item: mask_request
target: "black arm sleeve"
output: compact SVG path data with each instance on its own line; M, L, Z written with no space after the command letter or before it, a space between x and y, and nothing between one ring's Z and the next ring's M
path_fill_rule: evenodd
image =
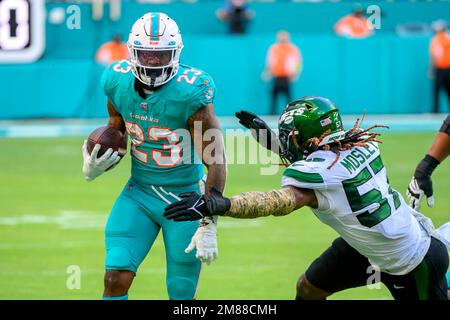
M450 135L450 115L448 115L444 121L439 131L441 132L448 133L446 134Z
M416 168L416 170L414 176L417 179L428 179L432 174L435 169L440 163L438 160L431 156L427 154L421 161Z

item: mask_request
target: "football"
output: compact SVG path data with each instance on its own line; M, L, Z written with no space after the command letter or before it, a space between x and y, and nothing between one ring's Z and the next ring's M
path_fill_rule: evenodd
M124 138L124 134L120 131L112 127L108 126L104 126L96 129L89 135L87 142L87 149L90 154L97 143L98 144L102 145L97 155L98 158L105 153L110 147L114 151L118 151L119 155L122 156L126 155L127 143Z

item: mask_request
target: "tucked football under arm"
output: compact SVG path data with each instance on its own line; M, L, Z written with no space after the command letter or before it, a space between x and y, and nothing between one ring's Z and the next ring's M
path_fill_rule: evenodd
M277 216L284 216L305 205L313 205L317 202L313 190L305 190L292 187L287 187L278 190L274 190L267 192L245 192L230 198L231 204L230 209L223 215L226 216L240 218L252 218L263 217L272 215Z

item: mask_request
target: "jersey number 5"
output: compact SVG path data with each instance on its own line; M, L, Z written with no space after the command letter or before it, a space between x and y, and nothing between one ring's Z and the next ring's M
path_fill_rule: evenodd
M383 197L380 191L374 188L361 195L357 188L371 180L374 177L366 166L359 174L352 178L343 181L343 186L350 206L353 212L359 211L375 203L379 203L379 208L372 212L367 211L357 215L357 218L362 225L371 228L384 220L391 215L391 206L388 201L388 199ZM383 169L384 167L380 157L379 156L373 160L369 164L375 175ZM395 208L396 210L401 204L398 193L394 191L389 186L389 194L392 195Z
M145 164L149 164L149 153L144 151L139 148L145 141L154 142L165 140L167 144L161 144L161 150L151 149L151 157L156 166L169 168L177 165L182 160L182 149L180 145L178 145L179 137L177 133L166 127L161 127L153 126L148 129L146 137L143 129L136 123L128 121L125 121L127 131L132 140L132 144L131 153L134 158Z

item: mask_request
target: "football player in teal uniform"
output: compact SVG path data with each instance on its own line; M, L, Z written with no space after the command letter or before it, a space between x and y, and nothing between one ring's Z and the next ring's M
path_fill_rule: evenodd
M206 218L196 222L175 223L162 217L164 207L180 199L178 195L188 192L208 193L211 188L224 189L226 174L226 167L222 137L220 133L220 125L215 115L213 103L215 88L212 78L205 72L179 63L183 42L176 22L163 13L147 13L135 22L129 35L128 44L131 59L116 62L109 66L102 78L102 85L108 99L109 125L127 134L131 139L132 170L130 178L114 204L107 222L105 233L106 257L103 299L128 299L128 292L137 271L153 244L160 230L163 234L167 265L166 282L169 299L195 299L202 261L209 264L217 257L216 218ZM121 156L110 149L100 157L96 156L101 145L96 145L90 155L84 143L83 148L84 163L83 172L89 182L119 162ZM220 135L203 143L203 132L213 128ZM213 149L213 158L206 161L203 152L206 148ZM203 163L207 168L207 175L204 183Z

